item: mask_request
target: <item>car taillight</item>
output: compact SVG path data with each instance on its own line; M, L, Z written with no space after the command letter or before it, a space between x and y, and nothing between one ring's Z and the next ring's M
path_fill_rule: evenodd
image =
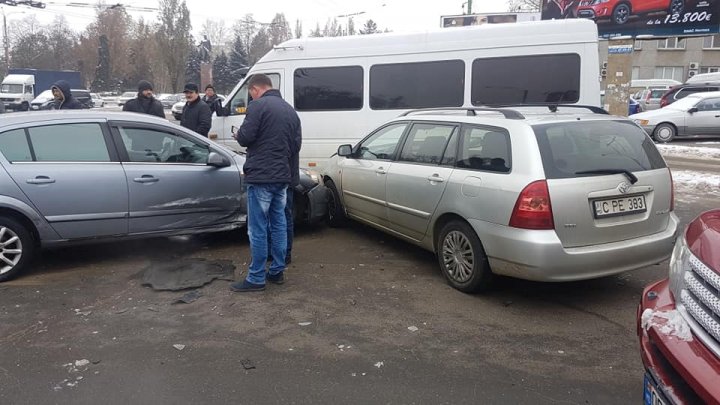
M509 226L517 228L543 230L549 230L554 229L554 222L549 192L546 180L539 180L529 184L523 189L518 198L514 208L510 219Z
M674 211L674 182L672 177L672 173L670 169L668 168L670 176L671 182L671 196L670 207L670 211Z

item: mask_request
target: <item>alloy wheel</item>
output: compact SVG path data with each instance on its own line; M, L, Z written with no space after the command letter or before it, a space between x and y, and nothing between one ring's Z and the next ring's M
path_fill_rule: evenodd
M19 236L14 231L9 228L0 226L0 275L11 271L18 263L22 257L22 243Z

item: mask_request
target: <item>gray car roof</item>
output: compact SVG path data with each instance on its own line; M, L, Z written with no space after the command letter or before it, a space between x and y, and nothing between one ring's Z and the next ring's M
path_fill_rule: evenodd
M31 124L37 122L76 120L93 120L102 119L106 120L129 121L170 125L177 126L165 119L145 114L126 112L115 112L91 110L66 110L54 111L33 112L17 112L4 114L0 116L0 129L4 127L14 126L20 124Z
M627 117L600 114L584 113L554 113L548 112L542 113L525 111L521 109L517 110L526 117L523 119L511 119L505 118L499 113L479 113L475 116L469 116L457 111L452 114L432 112L424 113L418 113L396 118L395 121L405 121L409 120L422 121L439 121L454 122L472 124L483 124L501 126L510 123L510 125L525 124L529 125L567 122L586 121L629 121Z

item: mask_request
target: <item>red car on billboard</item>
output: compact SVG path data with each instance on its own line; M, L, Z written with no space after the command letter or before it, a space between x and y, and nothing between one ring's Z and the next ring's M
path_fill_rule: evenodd
M581 18L589 18L594 20L609 19L615 24L620 25L625 24L632 15L639 15L662 11L667 11L668 14L678 14L682 13L686 6L687 0L582 0L577 10L577 16Z
M638 334L640 342L642 360L645 367L644 404L720 404L720 209L704 213L688 225L684 234L678 238L671 258L669 278L650 285L644 290L638 310Z

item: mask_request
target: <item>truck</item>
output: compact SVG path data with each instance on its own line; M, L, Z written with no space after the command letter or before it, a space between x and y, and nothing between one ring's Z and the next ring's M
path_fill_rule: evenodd
M31 69L19 69L10 69L0 85L0 102L2 102L7 110L22 111L30 110L30 102L42 92L51 88L54 83L60 80L64 80L68 82L71 88L82 88L80 72L74 71L45 70Z

